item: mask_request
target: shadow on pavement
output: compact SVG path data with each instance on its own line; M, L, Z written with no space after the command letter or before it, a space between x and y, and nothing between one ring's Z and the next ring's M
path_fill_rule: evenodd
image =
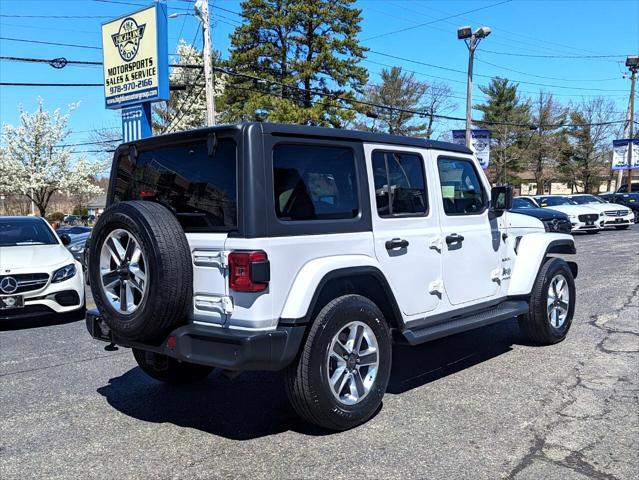
M232 381L216 372L203 382L184 386L173 386L160 383L148 377L137 367L118 377L110 379L108 384L96 390L118 411L143 421L162 423L167 422L236 440L246 440L279 433L290 430L309 435L324 435L333 433L305 423L299 419L292 409L285 394L283 374L279 372L245 372ZM415 347L395 345L393 357L393 366L388 392L398 394L424 385L512 350L513 343L525 344L515 319Z
M53 314L48 314L44 315L20 318L14 318L4 319L0 318L0 331L8 331L47 327L58 325L62 325L79 321L85 318L84 310L59 315Z

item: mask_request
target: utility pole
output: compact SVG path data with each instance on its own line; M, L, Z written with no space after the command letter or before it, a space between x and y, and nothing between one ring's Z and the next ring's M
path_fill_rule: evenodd
M207 113L207 125L212 126L216 125L216 118L215 95L211 53L212 49L208 4L208 0L197 0L195 4L195 11L201 22L203 37L203 55L205 83L205 90Z
M484 26L473 32L470 26L459 27L457 31L458 39L464 40L468 48L469 53L467 79L466 117L466 130L465 134L466 138L466 145L469 149L471 145L471 127L472 93L472 83L473 69L474 53L481 39L487 37L491 32L491 28Z
M639 56L629 56L626 61L626 65L631 72L630 110L629 137L630 141L628 151L628 164L627 187L628 194L632 192L632 161L634 141L634 106L635 84L638 68L639 70Z

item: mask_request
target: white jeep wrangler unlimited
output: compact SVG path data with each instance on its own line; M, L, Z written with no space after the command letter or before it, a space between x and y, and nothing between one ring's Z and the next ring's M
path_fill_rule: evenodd
M87 327L93 338L130 348L142 370L160 381L182 383L204 379L214 367L229 371L285 369L287 393L295 410L306 420L330 429L343 430L365 422L379 408L389 380L392 343L400 341L413 345L518 316L523 333L539 344L559 343L569 331L575 306L576 264L552 255L576 253L572 236L546 232L540 220L507 211L512 201L510 186L492 189L471 151L462 146L428 140L334 129L271 124L247 123L161 136L121 145L115 153L106 209L93 231L89 252L90 283L97 308L87 313Z

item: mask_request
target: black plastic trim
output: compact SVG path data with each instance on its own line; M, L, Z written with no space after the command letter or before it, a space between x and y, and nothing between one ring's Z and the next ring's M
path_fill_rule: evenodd
M576 254L576 248L573 240L567 239L561 239L559 240L554 240L550 243L546 249L546 255L551 253L556 254Z
M176 348L168 348L165 341L158 345L152 345L129 341L119 338L110 331L96 309L87 310L85 322L88 331L93 338L126 347L159 353L183 361L230 370L281 370L290 364L298 353L305 331L305 326L292 326L286 327L278 326L276 330L255 332L239 331L226 328L193 324L187 324L172 331L167 337L172 336L176 338Z
M260 283L268 283L270 280L270 260L263 260L265 261L253 262L250 265L250 270L249 274L251 282Z

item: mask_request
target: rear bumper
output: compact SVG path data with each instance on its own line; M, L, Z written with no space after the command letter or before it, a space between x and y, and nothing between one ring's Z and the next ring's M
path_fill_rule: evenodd
M276 330L255 332L234 330L220 327L210 327L194 324L188 324L178 328L170 333L165 341L158 345L143 344L122 339L115 336L101 318L97 309L87 310L86 319L87 329L93 338L123 346L163 354L182 361L230 370L280 370L290 364L298 353L304 334L305 326L278 327ZM167 346L167 340L171 337L175 337L173 349Z

